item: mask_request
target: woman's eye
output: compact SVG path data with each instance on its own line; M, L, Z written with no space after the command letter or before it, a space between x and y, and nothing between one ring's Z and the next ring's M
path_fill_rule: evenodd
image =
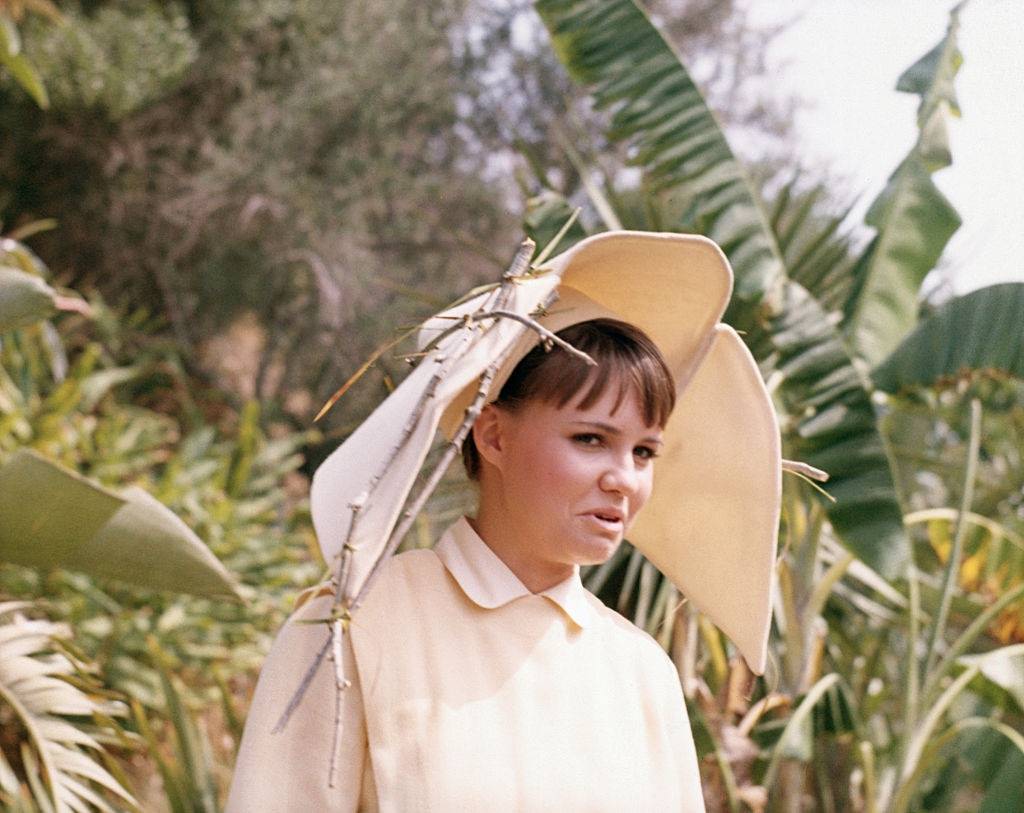
M634 454L642 460L652 460L658 457L658 453L654 448L646 446L639 446L634 449Z
M599 435L592 433L581 433L573 436L573 441L582 445L589 446L599 446L602 440Z

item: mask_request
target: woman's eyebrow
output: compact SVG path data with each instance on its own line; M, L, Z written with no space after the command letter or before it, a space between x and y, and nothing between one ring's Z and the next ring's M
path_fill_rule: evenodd
M597 429L613 436L618 436L622 434L620 429L612 425L601 422L589 421L580 421L572 421L574 425ZM663 441L660 437L650 436L642 439L642 442L661 445Z

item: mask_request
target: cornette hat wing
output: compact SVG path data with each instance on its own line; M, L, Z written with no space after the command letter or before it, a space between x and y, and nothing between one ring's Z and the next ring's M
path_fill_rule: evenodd
M751 354L732 328L719 322L731 294L732 272L721 250L709 239L695 235L619 231L592 236L545 264L546 273L518 284L511 310L528 316L556 285L559 299L538 321L552 332L591 318L614 317L638 326L658 345L677 381L677 405L665 430L663 451L656 464L653 493L627 537L734 641L754 672L763 673L771 615L771 589L781 494L781 452L775 412ZM395 460L364 510L374 515L360 519L358 546L368 553L380 552L439 425L450 437L461 422L484 368L502 353L508 353L487 395L492 401L516 363L537 343L538 335L511 321L504 320L473 340L472 350L452 366L416 427L414 439ZM314 523L327 561L337 554L347 531L348 503L365 491L386 448L393 448L438 363L435 357L454 353L450 338L425 360L315 474L311 496ZM477 310L485 301L480 296L425 323L420 343L439 335L457 316ZM361 551L356 560L364 576L373 562Z
M346 541L355 550L348 579L350 595L357 593L382 553L432 443L443 411L461 394L476 390L478 380L489 364L509 351L525 327L511 320L487 320L471 331L455 331L441 341L375 410L315 471L311 486L311 514L322 553L326 562L334 564ZM558 284L557 275L545 275L523 281L515 286L505 309L524 314L533 313ZM463 314L475 312L493 299L493 293L484 293L430 320L447 328ZM349 536L353 515L352 506L360 506L355 532Z

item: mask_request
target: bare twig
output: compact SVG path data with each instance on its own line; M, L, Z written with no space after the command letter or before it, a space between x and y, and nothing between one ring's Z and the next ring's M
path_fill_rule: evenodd
M456 433L447 445L444 453L427 482L414 501L403 513L403 518L392 534L382 554L377 560L352 604L354 610L358 607L382 566L393 554L409 529L428 498L436 488L456 454L460 451L462 443L480 413L492 380L497 372L498 364L493 362L482 377L476 396L466 411L464 419Z
M342 607L342 598L347 590L353 548L351 543L358 515L365 502L364 494L349 504L352 517L340 559L330 620L330 634L297 688L271 733L278 733L284 729L293 713L301 701L328 650L332 652L334 664L336 689L335 706L335 741L332 747L331 769L329 783L333 787L337 761L340 754L338 733L341 726L341 692L351 684L345 677L341 644L341 638L345 631L349 617L347 607Z
M513 283L525 275L529 268L530 259L536 246L535 242L529 238L525 238L521 243L509 267L503 274L503 281ZM511 289L505 289L507 293Z
M794 461L783 459L781 465L783 470L792 472L820 482L826 482L829 478L829 474L806 463L799 461Z
M331 789L335 787L341 752L341 744L343 731L342 718L343 692L352 684L345 676L342 641L350 617L347 608L343 610L344 618L336 618L332 621L330 638L335 677L335 706L334 723L328 784Z
M489 313L479 314L478 318L507 318L521 323L538 333L541 337L543 342L556 345L567 352L583 361L589 366L597 366L597 362L592 357L576 348L539 324L536 320L510 311L502 310L491 310Z

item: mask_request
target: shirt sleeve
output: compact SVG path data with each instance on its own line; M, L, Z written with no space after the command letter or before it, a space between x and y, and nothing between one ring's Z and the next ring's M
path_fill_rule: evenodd
M342 694L342 743L335 788L328 787L335 719L335 683L333 662L326 656L300 704L295 710L282 732L271 732L328 636L326 625L302 622L326 617L330 613L331 595L315 597L301 606L282 627L265 662L255 690L240 746L225 813L316 811L346 813L359 809L367 760L367 738L361 690L349 634L343 637L345 676L352 683Z

